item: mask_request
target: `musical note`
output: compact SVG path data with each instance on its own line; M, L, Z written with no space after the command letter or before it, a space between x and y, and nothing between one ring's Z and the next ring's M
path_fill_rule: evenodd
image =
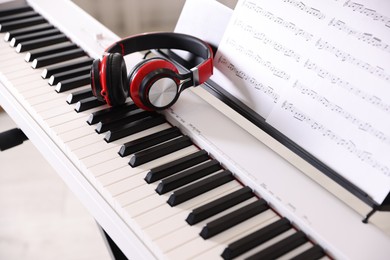
M318 49L327 51L333 54L342 61L344 62L345 61L350 63L376 76L381 79L389 82L390 80L390 74L388 74L381 68L377 66L372 65L367 62L363 61L352 56L352 55L337 48L326 41L325 41L320 38L316 43L315 45Z
M287 80L291 79L289 74L273 65L270 61L264 60L259 53L254 52L253 50L246 48L245 47L241 45L236 43L236 41L228 39L227 39L226 43L231 46L235 50L241 54L243 54L268 70L274 75L278 77Z
M327 25L332 26L348 34L349 35L354 37L359 40L379 49L386 52L390 52L390 47L388 43L382 42L382 40L372 34L364 32L361 32L349 26L344 22L340 20L336 20L334 17Z
M313 38L313 34L310 33L298 27L294 24L281 18L266 10L265 10L259 6L255 3L250 1L245 1L244 0L243 5L250 10L255 12L259 15L285 28L293 33L297 36L301 37L307 41L309 41Z
M352 11L357 12L363 14L368 17L376 21L382 22L386 27L390 28L390 18L383 15L379 13L375 10L368 8L367 8L363 6L365 5L354 2L348 0L344 3L344 7L346 7L352 9Z
M283 0L283 2L287 3L299 9L304 12L317 18L320 19L320 20L325 18L325 14L318 10L312 7L310 7L299 1L291 0Z
M340 116L346 120L352 124L350 125L355 125L357 129L359 129L371 135L376 138L380 141L390 146L390 137L385 134L371 125L371 124L360 119L355 115L347 111L341 107L325 98L325 97L319 94L313 90L304 85L300 81L296 81L293 86L293 88L299 90L301 94L306 96L317 102L330 111L331 111L336 115Z
M236 68L236 66L227 60L224 56L220 56L217 62L221 65L225 67L229 70L233 72L234 72L235 76L244 81L254 88L255 89L262 92L264 94L265 94L272 99L274 103L277 103L279 99L279 96L273 88L269 86L266 86L257 80L253 77L250 76L243 71Z
M371 104L390 115L390 105L381 100L380 98L370 94L367 92L362 90L334 74L333 74L317 65L317 64L308 59L305 63L304 67L314 72L320 77L329 80L333 84L342 88L354 95Z
M255 39L261 42L262 44L271 46L273 49L284 54L285 56L290 57L296 61L296 62L300 62L301 56L300 54L293 50L266 36L262 31L255 29L251 25L247 24L241 20L238 20L233 24L237 27L241 29L245 32L249 34ZM233 44L235 43L230 43Z
M371 152L359 149L355 143L351 140L342 137L336 133L319 122L318 122L294 106L294 104L286 100L281 104L281 108L285 111L291 114L292 117L298 121L304 123L309 126L312 130L317 132L341 148L353 155L361 161L367 164L384 175L390 178L390 168L385 164L381 163L378 159L374 158L373 154Z

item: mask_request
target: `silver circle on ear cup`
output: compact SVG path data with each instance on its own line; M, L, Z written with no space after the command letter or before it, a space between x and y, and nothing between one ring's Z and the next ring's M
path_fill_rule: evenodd
M150 104L157 108L161 108L165 107L169 105L175 100L178 93L178 87L176 82L171 78L162 78L152 83L154 84L150 87L148 95Z

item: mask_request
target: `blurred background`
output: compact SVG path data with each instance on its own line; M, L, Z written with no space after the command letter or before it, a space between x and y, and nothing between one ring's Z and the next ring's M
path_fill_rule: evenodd
M173 31L185 1L186 0L164 0L160 1L152 0L116 0L112 1L100 0L72 0L78 5L118 35L122 37L143 32L160 31ZM238 0L217 0L233 9L237 1Z
M47 162L30 141L26 141L24 144L0 153L0 260L17 260L21 259L30 260L55 260L106 260L111 259L95 221L60 178L54 169ZM142 32L155 31L173 31L179 16L185 0L116 0L112 1L102 0L74 0L75 3L118 35L122 37ZM0 132L17 127L13 121L0 107ZM237 0L220 0L226 5L233 8Z

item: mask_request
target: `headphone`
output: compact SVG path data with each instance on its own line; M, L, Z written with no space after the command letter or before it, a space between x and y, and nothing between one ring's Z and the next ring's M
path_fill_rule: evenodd
M211 48L208 44L197 38L189 35L176 33L147 33L125 38L113 44L105 50L106 54L100 59L94 60L91 70L91 85L93 94L99 101L104 101L110 106L117 106L123 104L129 95L136 106L145 110L153 111L168 108L176 102L181 92L185 89L192 86L197 86L205 82L213 74L213 53ZM176 66L170 61L161 57L156 57L144 60L139 63L127 74L126 65L123 56L136 52L149 50L152 49L175 49L187 51L201 58L201 63L191 69L188 73L180 74Z

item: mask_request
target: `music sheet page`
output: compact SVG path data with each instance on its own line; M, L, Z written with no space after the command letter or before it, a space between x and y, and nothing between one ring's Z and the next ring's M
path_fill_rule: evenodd
M220 45L215 59L216 73L223 87L264 118L271 125L371 196L376 202L381 203L390 190L390 1L382 0L325 0L321 1L307 0L239 0Z

